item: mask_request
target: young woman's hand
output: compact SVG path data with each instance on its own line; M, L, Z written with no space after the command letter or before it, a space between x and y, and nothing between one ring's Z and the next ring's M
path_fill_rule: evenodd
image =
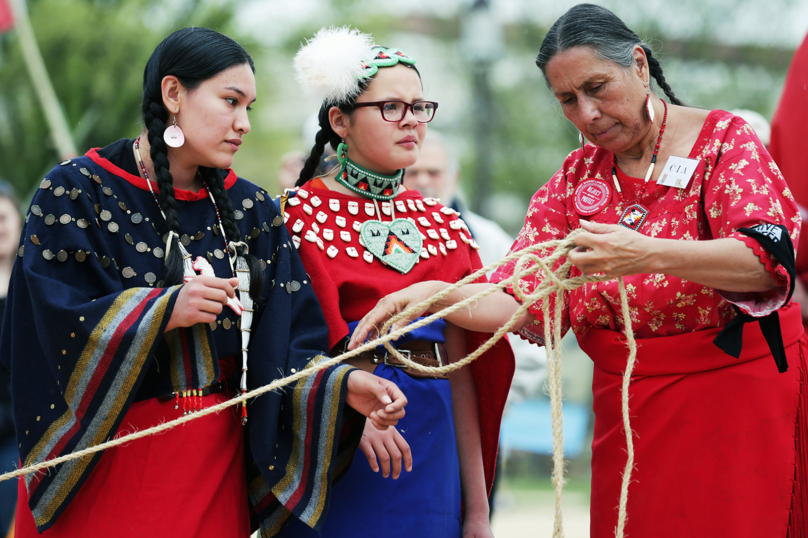
M406 310L410 307L420 303L444 289L449 284L439 281L427 281L417 283L382 298L370 312L364 316L354 331L347 348L351 351L369 339L378 338L380 329L384 323L395 315ZM422 311L412 314L409 318L400 320L391 327L391 332L403 327L422 315Z
M410 447L398 430L393 426L381 432L367 420L359 447L366 457L371 468L375 472L379 472L380 467L384 478L389 477L392 468L392 478L396 479L400 476L402 469L402 463L407 472L412 471L412 457Z
M381 431L397 424L398 420L405 416L406 397L394 383L359 369L350 372L348 379L348 393L346 397L346 403L354 409L369 418L375 427Z
M464 520L462 538L494 538L493 532L492 532L487 514L474 515L468 514Z
M181 327L190 327L199 323L210 323L214 322L229 298L234 297L238 282L237 278L224 279L215 277L197 276L192 279L181 287L165 332Z

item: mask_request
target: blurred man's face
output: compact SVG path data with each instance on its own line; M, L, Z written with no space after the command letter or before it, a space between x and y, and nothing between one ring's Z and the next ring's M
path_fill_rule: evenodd
M445 150L440 143L430 142L428 136L421 148L420 154L415 164L406 169L404 182L407 187L418 190L425 197L440 198L443 204L449 204L453 198L456 184L456 177L452 177L448 170L448 157Z

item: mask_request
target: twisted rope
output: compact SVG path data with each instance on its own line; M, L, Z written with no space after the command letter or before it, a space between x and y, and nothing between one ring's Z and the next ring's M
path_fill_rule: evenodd
M555 491L555 517L553 538L564 538L561 504L564 484L564 468L561 369L560 365L564 294L586 284L611 280L605 276L587 275L567 278L572 265L566 255L575 247L574 238L581 230L574 230L567 237L526 247L482 268L427 299L397 314L384 323L378 338L335 357L315 359L304 369L221 403L147 429L129 434L83 450L41 462L0 475L0 482L46 469L68 461L89 456L98 452L166 431L191 421L196 420L293 383L301 379L382 345L394 356L411 368L435 375L453 372L469 364L491 349L502 336L513 329L525 312L537 301L541 301L544 318L544 335L548 358L548 370L554 453L553 457L554 467L552 479ZM439 367L427 367L411 361L389 343L416 329L464 308L481 299L510 285L521 303L513 316L476 350L461 360ZM622 383L622 415L626 436L628 457L623 475L616 537L623 538L626 516L628 487L634 463L633 441L631 432L628 399L629 384L636 359L636 349L627 297L622 278L618 278L623 320L629 349L629 356ZM392 331L391 326L406 319L417 316L448 295L494 270L516 261L512 278L504 280L439 311ZM524 278L541 270L545 277L532 293L525 292L520 285ZM549 309L552 295L555 299L552 322ZM548 256L541 257L535 253L552 250ZM554 271L552 267L562 258L566 259Z

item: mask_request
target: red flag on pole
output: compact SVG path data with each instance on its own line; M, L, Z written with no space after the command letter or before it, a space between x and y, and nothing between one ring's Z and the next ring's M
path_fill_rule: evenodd
M10 30L14 25L14 20L9 0L0 0L0 33Z

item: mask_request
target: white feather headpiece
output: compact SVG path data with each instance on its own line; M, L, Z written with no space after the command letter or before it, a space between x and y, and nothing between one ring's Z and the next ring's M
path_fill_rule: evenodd
M371 36L349 27L331 28L322 29L299 50L294 59L296 78L306 94L321 101L336 103L343 102L360 94L359 81L374 55L373 51L374 43Z

